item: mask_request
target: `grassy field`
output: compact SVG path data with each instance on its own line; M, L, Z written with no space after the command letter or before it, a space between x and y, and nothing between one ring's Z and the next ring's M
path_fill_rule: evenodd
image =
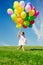
M19 50L17 50L17 46L9 46L5 47L7 46L3 47L5 46L0 46L0 65L43 65L43 46L27 46L25 47L25 51Z

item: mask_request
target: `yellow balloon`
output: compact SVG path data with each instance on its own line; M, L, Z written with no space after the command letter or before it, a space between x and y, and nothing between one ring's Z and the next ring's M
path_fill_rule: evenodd
M22 28L22 24L18 24L17 23L16 28Z
M26 18L26 12L24 10L21 14L21 16L23 19Z
M21 12L24 11L24 8L21 8Z
M11 17L12 20L17 23L17 18L16 14L12 14Z
M16 1L14 3L14 8L18 9L17 8L19 7L19 3L20 2Z
M14 13L18 15L19 13L16 8L14 11Z
M25 9L23 8L18 7L18 8L14 10L14 13L17 14L21 14L21 12Z
M35 14L35 10L30 10L29 12L29 16L33 16Z

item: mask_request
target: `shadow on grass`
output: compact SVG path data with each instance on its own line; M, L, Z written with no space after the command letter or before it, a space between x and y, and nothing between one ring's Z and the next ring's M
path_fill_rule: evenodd
M38 51L36 50L40 51L43 51L43 49L29 49L33 51L35 50Z
M25 51L43 51L43 49L25 49Z

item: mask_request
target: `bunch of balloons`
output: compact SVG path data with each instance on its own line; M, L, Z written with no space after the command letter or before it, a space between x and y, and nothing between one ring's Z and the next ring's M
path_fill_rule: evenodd
M35 8L29 1L26 5L24 1L19 1L21 2L15 1L13 5L13 9L9 8L7 11L7 12L11 17L12 20L14 20L12 21L16 23L16 28L23 28L21 27L25 28L30 27L31 29L32 26L35 22L34 23L35 17L36 19L39 14L39 11L35 9Z

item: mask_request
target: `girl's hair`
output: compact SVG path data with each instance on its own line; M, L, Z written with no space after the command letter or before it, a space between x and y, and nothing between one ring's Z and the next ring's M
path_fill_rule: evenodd
M26 33L22 32L24 36L24 34Z
M23 34L21 35L25 36L25 34L26 33L22 32Z

